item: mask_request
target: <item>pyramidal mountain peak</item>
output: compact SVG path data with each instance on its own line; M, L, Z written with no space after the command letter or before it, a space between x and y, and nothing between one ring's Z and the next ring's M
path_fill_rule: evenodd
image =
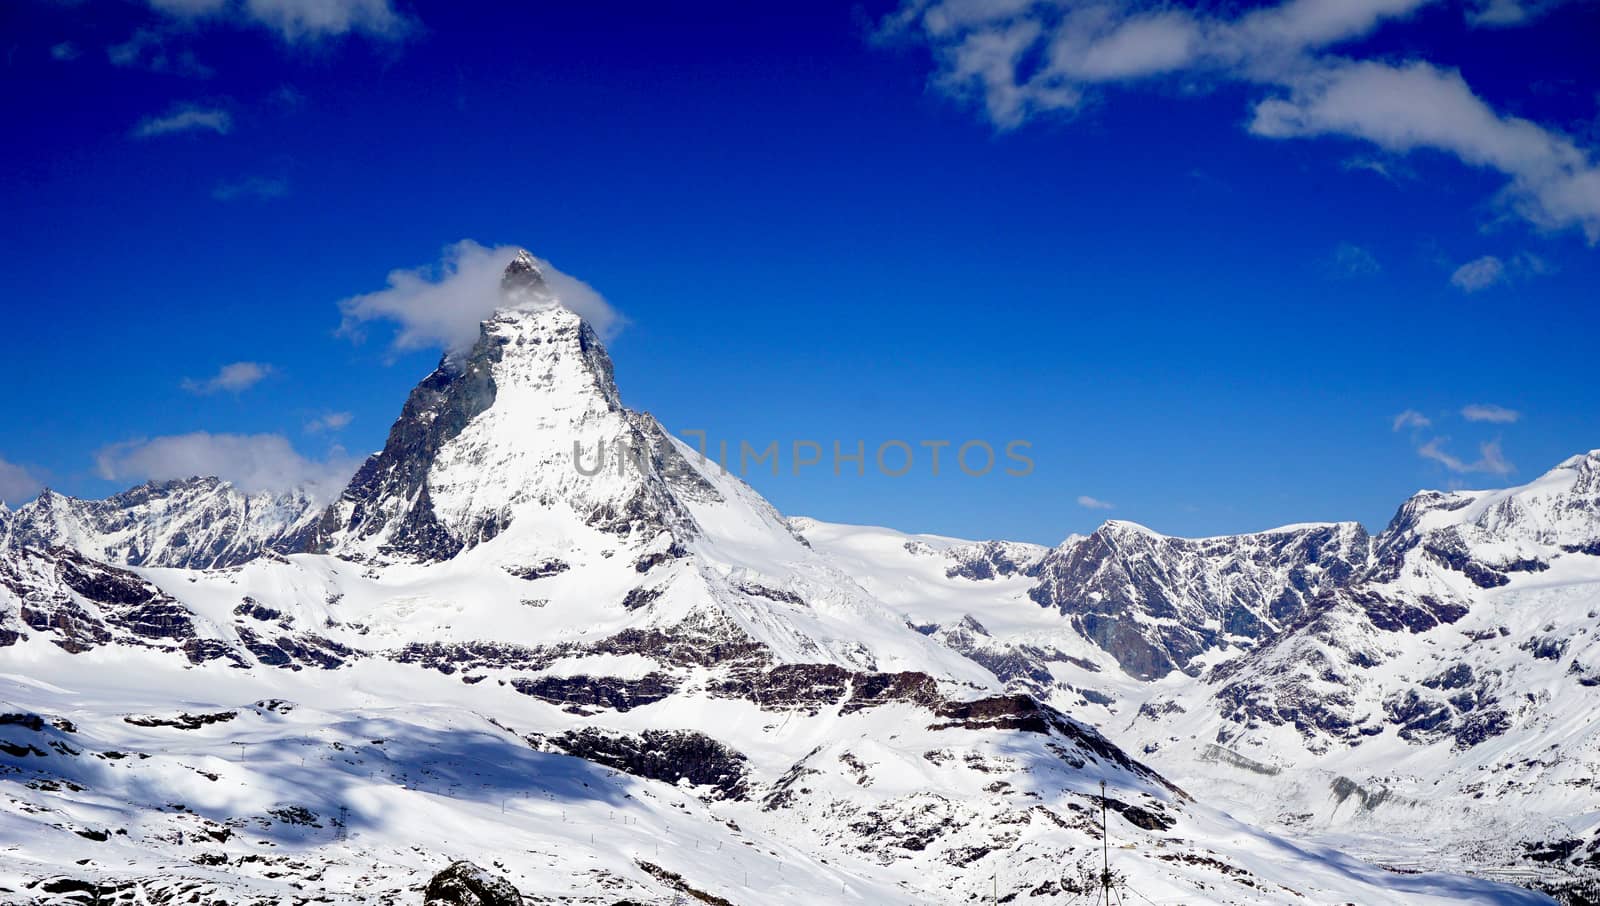
M519 249L504 270L501 280L501 291L508 294L519 291L543 292L547 290L543 263L525 249Z

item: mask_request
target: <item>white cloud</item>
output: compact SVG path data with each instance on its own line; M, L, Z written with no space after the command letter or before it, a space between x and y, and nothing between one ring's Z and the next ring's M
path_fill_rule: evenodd
M1334 263L1338 270L1347 276L1371 276L1382 272L1382 266L1370 252L1363 247L1347 242L1341 242L1337 247L1334 254Z
M359 463L336 448L323 460L310 459L299 454L284 436L273 434L238 435L199 432L134 440L107 446L96 454L96 473L104 479L132 482L214 476L227 480L244 492L272 491L281 492L302 488L324 501L338 494Z
M1139 9L1108 2L1027 2L1023 0L904 0L900 10L883 21L880 39L910 36L931 46L939 67L934 84L952 93L983 99L990 118L1001 128L1015 128L1031 113L1077 107L1089 86L1188 72L1266 82L1297 66L1306 51L1364 35L1384 20L1406 16L1430 0L1292 0L1229 20L1172 8Z
M1522 252L1514 256L1511 262L1511 268L1522 277L1543 276L1555 273L1557 268L1545 259L1530 252Z
M1445 451L1443 445L1448 442L1448 438L1432 438L1416 450L1419 456L1439 463L1451 472L1460 473L1487 473L1497 475L1506 475L1514 471L1515 467L1503 456L1499 440L1485 442L1480 445L1480 458L1473 462L1466 462Z
M168 48L166 36L154 29L138 29L124 42L107 48L108 59L116 66L145 69L152 72L172 74L197 78L209 78L215 71L199 62L191 50L184 48L173 50Z
M1356 155L1342 161L1340 167L1347 172L1364 171L1373 173L1394 184L1399 184L1402 180L1415 178L1415 174L1411 169L1392 157L1379 157L1368 155Z
M51 59L62 62L69 62L77 59L81 56L81 52L75 44L69 41L65 41L53 45L50 49Z
M1600 242L1600 167L1568 137L1520 118L1499 115L1472 91L1458 73L1420 61L1397 67L1386 63L1340 61L1321 65L1287 81L1287 94L1258 102L1248 129L1254 134L1274 138L1336 135L1364 139L1387 151L1401 153L1424 149L1447 152L1469 165L1496 170L1509 178L1500 200L1513 211L1541 228L1580 227L1591 243Z
M331 38L350 33L361 33L372 37L395 39L403 37L414 28L414 24L396 11L390 0L146 0L153 9L177 19L217 17L260 25L278 33L285 41L295 42Z
M1475 26L1492 28L1523 25L1542 16L1563 4L1567 0L1470 0L1467 16L1469 23Z
M1482 422L1504 424L1517 422L1520 418L1522 413L1498 405L1490 404L1471 404L1464 407L1461 411L1462 417L1471 422Z
M228 183L221 183L214 187L211 194L213 199L225 202L248 198L265 200L282 197L288 192L288 180L284 177L266 177L252 176Z
M1077 502L1079 506L1089 509L1098 510L1109 510L1114 508L1114 504L1086 495L1082 495L1077 498Z
M143 138L192 131L210 131L220 134L227 134L232 128L232 117L227 111L215 108L204 108L193 105L177 105L164 116L145 118L133 130L134 137Z
M388 0L245 0L244 7L251 18L277 31L285 38L292 41L334 36L354 31L385 38L397 38L409 31L410 23L398 14Z
M1492 287L1504 279L1505 269L1503 262L1495 256L1487 255L1462 265L1453 272L1450 278L1450 283L1464 292L1473 293Z
M548 293L526 300L508 301L499 285L506 266L520 250L514 246L486 247L472 240L463 240L448 247L437 266L391 271L386 289L341 300L339 304L343 317L340 333L358 336L363 323L374 321L392 321L400 327L392 343L397 350L441 347L451 353L468 348L478 336L478 323L498 309L507 307L538 308L559 304L582 316L599 332L606 335L621 324L621 317L595 289L541 261Z
M1431 426L1431 420L1421 413L1413 409L1408 409L1393 417L1392 430L1399 431L1404 428L1420 429Z
M42 488L44 482L34 473L25 467L0 459L0 503L17 504L32 499Z
M340 412L328 412L313 419L305 424L305 430L310 433L336 432L348 426L353 420L353 415L348 412L338 411Z
M252 387L270 375L274 370L271 365L247 361L224 364L214 376L203 380L198 380L186 378L181 385L184 390L192 393L204 395L221 391L241 392Z
M1075 110L1099 86L1165 77L1262 85L1274 94L1257 102L1247 128L1257 136L1281 139L1328 135L1361 139L1395 155L1425 148L1453 155L1467 165L1495 170L1508 179L1500 200L1513 212L1544 229L1581 228L1591 243L1600 242L1600 171L1590 153L1561 132L1498 113L1474 93L1457 72L1419 61L1402 65L1346 59L1321 52L1365 35L1384 23L1408 17L1431 0L1289 0L1230 18L1166 6L1144 9L1099 0L1030 2L1019 0L906 0L880 29L880 39L909 38L931 47L936 67L931 84L949 95L978 104L998 129L1014 129L1038 114ZM1478 6L1476 15L1506 18L1509 6L1524 11L1543 4L1491 0Z

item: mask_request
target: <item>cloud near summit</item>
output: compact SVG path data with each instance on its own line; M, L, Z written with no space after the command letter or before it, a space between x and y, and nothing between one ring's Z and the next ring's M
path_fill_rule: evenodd
M520 250L515 246L487 247L469 238L447 246L437 265L390 271L385 289L344 299L339 304L343 317L340 334L359 337L368 322L387 321L397 325L392 347L397 351L439 347L450 353L469 348L478 335L478 324L496 310L508 306L499 286L505 267ZM605 337L613 334L625 320L594 288L540 260L552 298L547 304L558 303L581 316Z

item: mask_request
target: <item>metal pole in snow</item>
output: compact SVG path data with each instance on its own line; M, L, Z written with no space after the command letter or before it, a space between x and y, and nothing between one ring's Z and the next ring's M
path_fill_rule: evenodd
M1100 783L1101 790L1103 854L1103 865L1102 884L1106 892L1106 899L1109 904L1111 885L1109 867L1109 830L1107 818L1106 784L1103 779Z

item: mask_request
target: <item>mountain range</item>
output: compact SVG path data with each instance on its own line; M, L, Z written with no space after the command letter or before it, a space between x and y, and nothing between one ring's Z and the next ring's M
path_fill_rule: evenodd
M1053 546L946 538L787 516L622 398L600 337L546 286L542 261L522 252L506 268L497 304L471 348L450 354L412 390L386 440L332 502L304 492L246 494L214 476L148 484L96 501L46 492L0 519L0 890L9 902L416 903L472 874L430 880L463 859L533 903L1066 903L1088 898L1106 858L1133 902L1220 904L1594 903L1600 894L1600 643L1600 451L1574 456L1527 485L1503 490L1417 493L1376 536L1355 523L1304 524L1241 535L1185 540L1117 520Z

